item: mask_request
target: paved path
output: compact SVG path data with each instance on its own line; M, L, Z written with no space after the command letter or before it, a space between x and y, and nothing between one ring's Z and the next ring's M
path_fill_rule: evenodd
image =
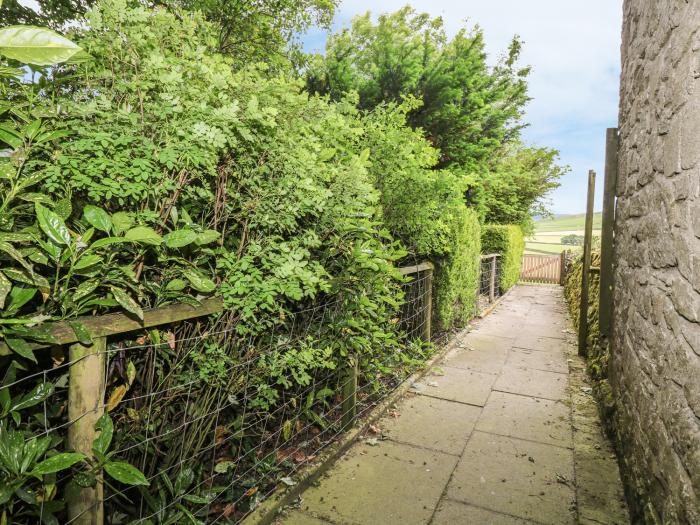
M317 485L304 492L298 509L289 509L280 522L289 525L356 525L423 524L628 523L622 498L618 470L608 444L602 436L594 403L585 382L582 362L576 357L560 288L524 286L513 289L494 312L457 336L445 360L426 377L377 426L380 433L368 436L349 450Z

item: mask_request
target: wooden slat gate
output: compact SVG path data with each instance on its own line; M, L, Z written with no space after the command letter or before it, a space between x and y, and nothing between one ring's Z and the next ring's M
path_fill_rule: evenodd
M561 256L557 255L548 256L546 255L535 255L525 254L523 258L520 280L521 282L530 283L557 284L561 283L562 260Z

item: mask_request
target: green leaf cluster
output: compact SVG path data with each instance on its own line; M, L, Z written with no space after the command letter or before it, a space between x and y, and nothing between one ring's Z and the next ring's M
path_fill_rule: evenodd
M487 254L497 253L501 254L500 261L500 287L502 294L513 287L519 280L525 244L523 232L519 225L485 225L482 230L481 239L481 245L482 253Z

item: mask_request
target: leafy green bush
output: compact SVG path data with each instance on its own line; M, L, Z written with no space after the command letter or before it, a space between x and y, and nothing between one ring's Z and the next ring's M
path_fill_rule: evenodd
M501 253L501 263L500 287L502 292L506 291L516 284L519 280L525 244L522 229L517 225L485 225L482 230L481 241L482 245L481 249L483 254L496 253Z
M406 345L395 323L402 296L397 261L406 254L381 223L380 194L368 169L370 152L362 143L363 125L355 112L304 92L302 82L270 75L261 66L237 70L231 57L216 52L217 33L200 15L128 5L124 0L104 0L92 10L77 42L93 58L81 63L58 66L36 83L17 75L4 84L11 106L3 105L0 141L12 151L0 158L0 260L0 299L5 300L3 335L13 354L0 357L1 427L26 439L65 423L65 404L48 400L48 419L14 417L12 407L36 387L46 388L66 376L34 379L32 374L67 356L34 350L26 341L50 342L42 328L46 322L124 310L140 318L144 309L181 301L194 305L215 294L222 295L227 312L217 322L229 338L197 345L161 345L157 360L142 356L129 361L138 379L125 382L120 367L110 367L105 383L122 397L108 397L119 428L114 431L117 449L135 448L131 461L148 453L147 477L179 462L180 453L192 458L211 449L199 436L209 435L217 420L204 417L186 444L144 449L144 432L163 432L188 416L190 394L197 399L197 410L213 410L220 399L229 399L234 408L218 416L219 424L234 427L240 405L254 414L271 410L312 387L310 413L337 383L331 373L326 382L308 384L315 371L341 369L350 353L358 355L363 377L373 381L378 362L387 367ZM293 341L294 312L333 302L333 322L304 318L308 338ZM152 429L143 427L143 404L119 404L128 385L139 398L150 394L146 386L172 394L149 405ZM241 356L243 340L246 360L267 352L245 378L226 372ZM58 512L72 475L66 471L52 493ZM34 504L18 501L7 518L18 524ZM155 329L142 337L149 344L160 344L164 337ZM66 445L58 432L49 450L61 454ZM251 431L240 438L247 449L260 434ZM203 379L185 395L176 387L194 380ZM182 362L196 366L196 375L169 364ZM260 393L256 396L245 396L241 383ZM90 337L74 323L81 341ZM0 475L0 481L14 480L14 473ZM283 423L269 416L264 424ZM152 493L163 490L160 479Z
M439 155L418 130L414 130L407 126L407 112L417 104L410 99L401 105L389 105L376 108L363 118L364 129L363 142L370 150L370 171L381 194L383 221L396 239L400 240L408 252L406 262L429 260L436 264L434 283L434 297L435 329L444 330L465 324L475 313L478 282L480 245L480 227L477 215L464 204L464 186L459 177L447 170L435 170Z

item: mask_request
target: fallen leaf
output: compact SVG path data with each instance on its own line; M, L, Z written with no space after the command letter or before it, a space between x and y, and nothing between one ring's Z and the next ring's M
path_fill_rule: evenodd
M128 389L126 385L120 385L115 388L110 396L106 405L106 411L109 412L116 408L123 398L126 393Z
M279 480L282 482L282 483L288 486L293 486L297 484L292 478L288 477L284 477Z
M376 438L370 438L366 440L366 443L371 446L378 446L379 444L379 440Z
M251 488L247 490L244 494L244 497L249 497L257 493L258 489L258 487L251 487Z
M222 443L226 440L227 430L227 428L223 426L217 426L215 430L215 443L218 445Z
M228 518L235 513L235 503L230 503L225 506L225 507L222 513L222 517Z
M166 338L168 345L171 349L175 349L176 345L176 341L174 332L169 332L166 334Z
M375 434L379 434L381 433L381 429L374 425L370 424L368 428L371 433Z

